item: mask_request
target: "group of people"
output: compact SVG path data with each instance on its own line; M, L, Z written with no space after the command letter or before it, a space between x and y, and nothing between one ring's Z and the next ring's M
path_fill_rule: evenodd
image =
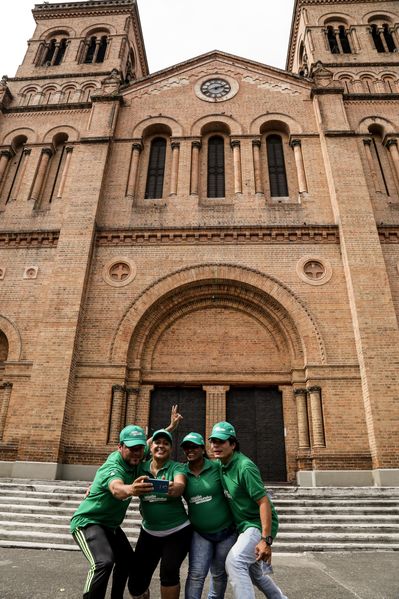
M142 427L130 425L121 430L118 447L98 470L89 491L71 519L71 531L74 538L90 564L83 595L85 599L104 599L112 572L111 599L123 599L126 584L132 597L145 599L149 598L149 588L154 571L160 563L161 599L178 599L180 592L180 567L188 553L189 565L185 588L185 599L201 599L206 576L211 572L208 599L223 599L229 579L235 599L255 599L253 584L269 599L287 599L271 577L271 547L278 530L278 516L266 492L257 466L241 452L234 427L228 421L214 424L209 440L214 459L209 459L202 434L191 432L182 439L181 446L187 459L184 464L171 460L173 441L172 433L182 418L174 405L170 424L164 429L158 429L148 441ZM134 551L121 527L132 496L139 496L142 523Z

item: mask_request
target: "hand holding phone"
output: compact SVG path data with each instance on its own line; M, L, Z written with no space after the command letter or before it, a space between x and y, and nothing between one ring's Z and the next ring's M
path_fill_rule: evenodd
M148 478L146 482L151 483L153 486L153 490L154 492L167 494L168 493L169 485L169 481L167 480Z

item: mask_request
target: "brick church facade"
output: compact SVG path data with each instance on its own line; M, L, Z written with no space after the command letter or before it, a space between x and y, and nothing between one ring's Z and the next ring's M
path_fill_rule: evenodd
M16 76L0 81L0 476L85 479L115 446L120 428L131 421L153 430L168 422L170 406L176 402L185 417L177 438L192 429L207 434L215 421L227 419L236 425L243 450L259 463L265 480L296 482L301 485L399 485L399 5L389 0L295 0L286 71L216 51L149 74L136 0L90 0L36 5L32 11L37 25Z

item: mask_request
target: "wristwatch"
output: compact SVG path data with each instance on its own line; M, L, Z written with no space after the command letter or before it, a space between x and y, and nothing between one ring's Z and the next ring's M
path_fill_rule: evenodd
M265 541L268 546L271 546L273 543L273 537L271 536L261 536L261 540Z

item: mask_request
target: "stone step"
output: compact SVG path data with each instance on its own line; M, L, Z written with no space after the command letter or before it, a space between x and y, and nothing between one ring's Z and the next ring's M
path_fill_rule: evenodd
M399 550L399 489L364 489L342 488L308 489L286 486L277 486L269 488L280 517L280 531L273 548L275 552L374 550ZM84 481L73 482L57 481L8 480L0 482L0 546L27 547L79 550L69 532L69 520L84 496L89 484ZM138 509L139 503L137 498L132 499L123 527L131 541L135 543L141 520Z

